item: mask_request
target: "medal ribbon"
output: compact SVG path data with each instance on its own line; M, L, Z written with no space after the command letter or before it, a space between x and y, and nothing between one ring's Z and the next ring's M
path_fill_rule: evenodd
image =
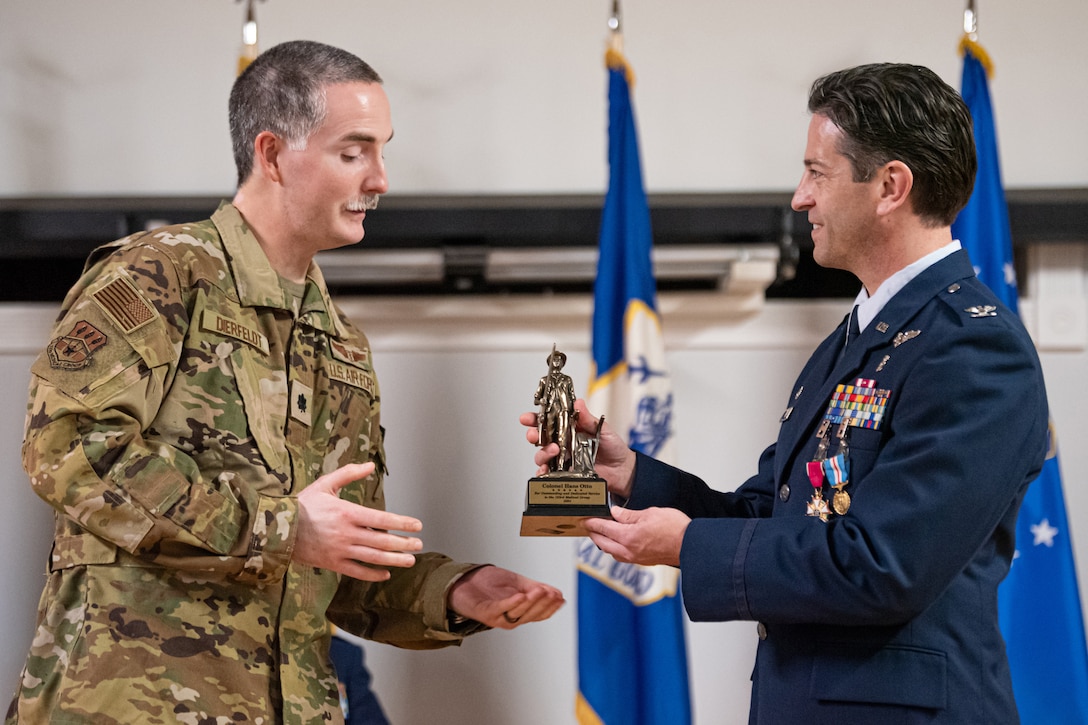
M822 521L827 522L830 512L827 501L823 499L822 490L824 476L823 475L823 462L818 461L810 461L806 464L806 468L810 481L814 488L814 492L806 508L806 515L815 517L819 517Z
M822 468L828 479L833 487L840 487L849 482L849 461L842 453L838 453L822 462Z
M845 422L848 426L872 429L879 429L891 395L890 390L878 389L874 380L858 378L854 385L839 384L833 393L823 419L832 424L841 424Z

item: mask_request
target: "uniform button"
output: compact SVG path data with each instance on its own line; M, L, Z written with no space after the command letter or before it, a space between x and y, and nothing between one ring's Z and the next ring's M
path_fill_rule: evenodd
M790 495L790 489L789 485L784 483L779 490L779 495L780 499L784 502L788 500Z
M766 640L768 635L767 630L765 624L761 622L757 622L757 634L760 640Z

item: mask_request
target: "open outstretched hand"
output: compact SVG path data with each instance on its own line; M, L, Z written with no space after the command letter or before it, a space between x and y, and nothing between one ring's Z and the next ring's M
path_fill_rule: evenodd
M297 537L293 555L294 560L313 566L330 570L365 581L382 581L391 577L386 567L412 567L416 559L411 553L423 549L420 538L395 534L388 531L420 532L423 524L417 519L359 505L339 498L339 492L346 484L373 475L374 463L348 465L317 479L298 495L299 520Z
M499 567L488 565L468 572L452 586L448 595L448 607L459 614L494 628L511 629L532 622L542 621L551 617L565 602L561 591L549 585L529 579L516 573Z

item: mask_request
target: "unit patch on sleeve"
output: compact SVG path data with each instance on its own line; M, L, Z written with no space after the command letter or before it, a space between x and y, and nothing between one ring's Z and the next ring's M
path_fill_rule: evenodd
M84 319L75 323L71 331L52 340L47 347L47 352L50 364L54 369L77 370L91 365L93 353L107 343L107 336Z

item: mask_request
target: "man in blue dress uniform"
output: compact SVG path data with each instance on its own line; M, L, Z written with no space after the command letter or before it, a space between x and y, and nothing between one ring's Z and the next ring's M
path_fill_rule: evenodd
M762 453L756 473L731 494L713 490L697 477L632 451L605 425L596 467L624 508L613 509L614 521L595 519L584 524L595 544L621 561L679 566L686 610L694 621L752 620L759 623L750 723L957 723L1015 724L1018 720L997 612L997 589L1014 558L1014 521L1027 486L1039 473L1047 447L1047 402L1040 365L1032 342L1020 321L976 277L966 253L951 236L950 225L971 194L976 168L971 117L958 93L925 67L881 63L835 72L813 83L804 172L791 204L809 215L817 263L853 272L863 284L852 313L814 352L785 400L778 440ZM595 417L581 413L578 427L594 431ZM535 454L538 466L555 452L544 446Z

